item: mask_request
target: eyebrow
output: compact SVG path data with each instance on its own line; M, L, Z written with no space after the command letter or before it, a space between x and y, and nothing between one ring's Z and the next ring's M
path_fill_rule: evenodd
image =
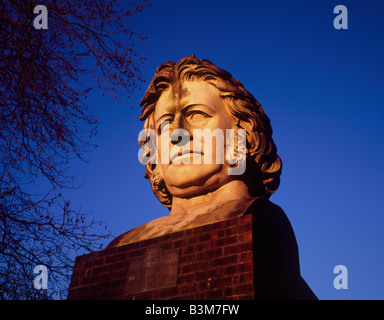
M215 111L210 107L207 105L203 103L193 103L195 104L190 104L186 106L182 109L182 112L185 112L186 110L196 106L203 106L207 108L213 112Z
M191 104L187 105L180 110L182 113L187 111L187 110L196 106L203 106L209 109L210 110L214 113L214 110L210 107L207 105L203 103L193 103L195 104ZM155 121L155 125L163 118L170 116L174 117L174 113L171 112L174 110L167 112L163 114L157 119Z
M166 113L162 115L157 119L155 121L155 126L158 122L159 121L163 118L164 118L168 116L170 116L174 117L174 114L172 113Z

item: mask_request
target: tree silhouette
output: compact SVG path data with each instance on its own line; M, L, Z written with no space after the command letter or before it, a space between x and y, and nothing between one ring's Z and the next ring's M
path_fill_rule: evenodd
M75 188L75 182L69 171L71 160L80 159L86 161L84 154L96 146L89 141L96 132L99 122L88 113L86 98L90 90L98 88L123 102L143 80L138 66L146 59L135 52L134 42L146 37L133 32L132 17L150 3L131 1L127 11L118 0L47 0L42 3L30 0L0 0L0 230L0 299L40 299L56 297L65 297L75 255L101 248L99 242L109 235L103 223L93 220L78 210L71 208L70 201L63 196L65 188ZM33 286L33 269L38 263L48 267L49 281L49 290L36 290ZM34 8L41 3L48 9L48 29L34 29ZM33 192L34 184L42 181L47 185L46 191L40 194Z

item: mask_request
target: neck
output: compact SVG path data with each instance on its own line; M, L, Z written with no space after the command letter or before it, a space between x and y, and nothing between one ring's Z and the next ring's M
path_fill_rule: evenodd
M217 206L227 202L230 202L236 207L237 202L240 205L248 205L256 198L251 196L245 183L240 180L233 180L213 191L192 197L188 198L183 198L173 197L172 208L170 214L171 215L195 213L207 213L213 211Z

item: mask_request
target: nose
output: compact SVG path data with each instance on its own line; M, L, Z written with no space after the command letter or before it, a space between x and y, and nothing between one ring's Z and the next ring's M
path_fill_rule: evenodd
M173 130L171 134L170 139L172 144L182 146L192 140L192 136L188 129L188 125L185 120L183 116L180 113L179 115L175 117L174 122Z
M192 138L192 137L186 129L178 128L173 130L170 137L171 141L171 143L175 145L182 146L186 144L193 139Z

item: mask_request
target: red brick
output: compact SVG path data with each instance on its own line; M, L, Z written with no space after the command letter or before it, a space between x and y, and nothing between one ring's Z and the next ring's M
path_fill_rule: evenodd
M239 271L242 273L249 272L253 272L253 268L254 266L253 262L247 262L245 263L239 264Z
M237 234L234 235L222 238L217 239L213 239L212 242L212 247L218 247L227 246L233 244L238 243L239 239Z
M231 265L237 263L238 259L237 260L237 255L233 255L229 256L224 255L223 257L218 258L214 260L213 261L213 265L216 266Z
M131 297L133 297L133 299L138 300L151 300L153 295L153 293L151 292L146 292L148 293L143 293L137 294Z
M171 234L156 238L105 250L92 254L76 258L69 295L73 299L83 298L94 299L136 299L140 300L157 299L253 299L253 264L252 241L252 216L250 215ZM148 246L159 245L164 253L171 249L179 249L178 272L177 287L162 289L126 296L124 294L130 259L144 257ZM90 290L81 290L82 286Z
M195 273L190 273L188 274L180 274L178 277L178 281L179 285L183 285L185 283L189 283L193 281L195 281Z
M141 244L140 242L135 242L137 243L133 243L126 245L116 247L117 251L116 252L122 253L120 252L134 251L132 250L140 248Z
M252 293L237 295L232 297L231 299L234 300L254 300L254 294L252 291Z
M104 263L104 257L100 257L102 258L97 258L94 260L93 261L92 267L93 266L103 265Z
M119 261L125 260L127 258L127 254L125 253L119 253L121 254L117 254L110 256L106 257L105 260L106 263L115 263Z
M242 242L252 241L252 232L246 232L248 233L240 234L239 237L239 241Z
M181 294L174 297L173 299L178 300L195 300L195 294L191 293L187 293L189 294Z
M244 262L246 263L241 263L227 266L224 271L228 273L226 274L236 274L249 272L253 272L253 262Z
M245 223L250 222L252 222L253 218L251 214L247 214L249 215L243 215L245 216L241 217L241 222Z
M168 288L161 291L159 297L160 298L167 298L172 297L177 295L178 293L177 287L171 287L173 288Z
M230 265L225 268L225 273L228 274L234 274L238 273L239 266L237 265Z
M212 289L212 290L221 288L224 289L225 287L237 285L239 284L239 277L236 275L234 275L226 276L225 275L221 277L215 277L209 278L205 281L208 283L210 289Z
M211 291L203 293L197 296L196 299L201 300L215 300L222 299L224 296L224 292L222 289L218 289L218 290Z
M183 240L178 240L173 242L169 242L172 243L174 249L175 248L179 248L184 246L185 244L185 239L181 239Z
M114 265L114 270L119 270L123 269L127 270L127 269L129 266L129 261L124 261L116 263Z
M165 244L164 242L161 246L161 249L164 251L168 250L173 248L173 242L166 242Z
M95 292L109 289L109 288L111 284L110 282L102 282L98 283L91 287L89 287L89 292Z
M196 254L196 261L204 260L205 261L212 258L213 257L218 256L218 254L215 255L213 252L213 250L206 250L201 252L200 252Z
M225 220L219 221L219 222L215 224L215 229L224 229L228 228L229 225L236 225L237 223L237 218L233 218L230 223L229 220Z
M146 240L139 242L141 248L145 248L151 246L157 245L160 241L161 240L165 241L164 240L166 239L161 239L161 237L156 237L158 238L154 238L152 239Z
M241 243L225 247L224 248L224 255L226 255L248 251L252 249L252 243L250 242L246 242L248 243Z
M127 252L126 254L126 258L127 260L144 256L146 252L146 248L134 248L134 249Z
M183 250L182 254L187 254L199 252L201 251L210 249L210 243L208 242L203 242L205 243L200 243L183 248Z
M238 275L231 275L224 278L224 283L226 287L229 286L231 286L239 284L240 279Z
M180 294L187 294L193 292L195 292L197 289L197 282L186 282L188 283L184 283L179 286L179 290Z
M198 239L195 237L185 237L185 238L172 242L173 246L173 248L178 248L192 245L198 242Z
M103 273L112 271L114 266L113 264L104 264L106 265L99 266L94 268L92 272L93 275Z
M248 294L252 292L253 292L253 283L249 283L245 284L241 284L232 288L232 294Z
M227 229L226 228L226 232L227 236L235 234L241 234L247 232L251 232L252 230L252 226L249 222L248 224L236 225L238 226L231 227Z
M184 274L192 272L196 272L197 270L201 270L205 268L206 267L206 263L204 262L200 262L196 263L192 263L183 267L182 268L181 273Z
M194 235L198 235L208 232L212 231L212 230L214 226L213 224L209 224L207 225L195 228L193 230Z
M247 273L241 274L240 277L240 283L253 283L254 277L253 272L249 272Z
M183 232L183 237L192 237L194 234L194 230L196 229L187 229L181 232Z
M91 260L84 262L83 267L83 268L87 269L93 266L93 262L95 261L92 260Z
M112 282L110 281L114 278L114 274L112 273L105 273L107 274L103 274L101 277L101 281L104 282Z
M194 253L186 255L181 255L179 258L179 266L187 263L192 263L197 260Z
M181 238L182 236L183 238L183 232L177 232L175 233L167 234L158 238L160 240L159 238L161 238L161 241L173 241Z
M222 257L223 253L223 248L219 248L213 248L208 250L202 251L196 254L196 261L205 260L203 261L212 260L218 257Z
M205 271L199 271L195 273L195 280L198 281L202 281L207 279L208 277L209 279L209 273L208 275L207 270L203 270Z
M221 230L216 230L211 232L211 239L216 239L224 237L226 233L225 229L219 229Z
M211 282L208 280L203 281L199 282L198 287L198 292L203 292L209 290L211 286Z
M204 242L209 240L210 238L211 240L211 233L205 233L198 236L198 241L200 242Z
M248 262L253 260L253 251L245 251L247 252L243 252L238 255L238 261L241 262Z

